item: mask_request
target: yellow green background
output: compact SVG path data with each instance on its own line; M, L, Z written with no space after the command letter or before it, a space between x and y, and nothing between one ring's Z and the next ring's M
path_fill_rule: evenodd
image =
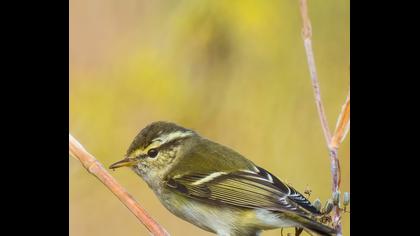
M224 1L206 0L151 1L142 0L70 0L70 132L106 166L122 158L132 139L148 123L159 120L171 121L195 130L204 136L234 149L303 192L307 185L312 190L311 201L320 198L324 203L331 194L330 163L313 96L301 34L301 21L298 0L269 1L251 0ZM313 42L322 95L331 129L335 126L336 120L349 88L349 1L308 1L313 30ZM147 229L96 179L86 172L77 160L70 158L69 184L70 236L148 235ZM173 235L212 235L174 216L165 209L142 180L128 169L119 169L111 173L141 204L158 221ZM349 136L338 151L342 169L342 191L349 191ZM344 235L349 235L349 213L343 216ZM263 235L281 235L279 230L264 231Z

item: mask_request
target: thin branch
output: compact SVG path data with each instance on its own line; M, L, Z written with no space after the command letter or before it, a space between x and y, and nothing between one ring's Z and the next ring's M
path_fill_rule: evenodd
M342 109L340 116L339 116L335 132L333 138L331 135L325 113L321 98L321 94L316 69L311 37L312 37L312 29L308 12L307 0L300 0L300 10L303 24L302 35L310 73L317 109L327 146L329 150L329 154L331 163L332 187L332 193L339 191L341 179L340 163L337 154L339 145L344 139L349 129L350 115L350 95L347 96L346 102ZM341 223L340 210L338 205L334 205L334 211L333 224L337 232L338 236L342 236L342 227Z
M336 148L330 148L330 156L331 164L332 184L332 191L333 193L338 192L340 187L341 181L341 172L340 163L337 155L338 149ZM334 205L333 211L334 213L333 220L333 224L337 232L337 236L342 236L342 229L341 218L340 214L341 214L340 210L339 205Z
M326 117L325 112L321 98L320 86L319 85L314 56L311 37L312 37L312 29L310 19L308 14L307 1L305 0L300 0L300 10L302 18L303 23L302 36L304 41L304 45L307 57L307 60L311 78L317 109L320 119L323 131L324 136L327 144L331 141L331 135Z
M99 161L97 161L95 157L86 151L82 145L69 133L69 153L80 161L82 165L86 168L88 172L92 174L96 177L128 208L141 222L153 235L160 236L169 236L169 233L153 219L149 215L125 189L111 176Z

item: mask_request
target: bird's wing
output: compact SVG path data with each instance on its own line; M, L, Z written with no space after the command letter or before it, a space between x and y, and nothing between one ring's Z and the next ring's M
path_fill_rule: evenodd
M311 213L317 215L321 214L304 196L288 185L283 183L278 179L267 171L259 167L255 167L255 171L245 170L230 172L195 173L178 176L174 176L166 180L167 186L189 197L213 203L224 204L248 208L259 208L281 212L291 212L299 215L306 216Z

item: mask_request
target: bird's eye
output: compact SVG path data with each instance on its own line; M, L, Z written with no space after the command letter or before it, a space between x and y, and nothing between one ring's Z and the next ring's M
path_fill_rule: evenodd
M152 158L156 157L158 153L158 150L156 149L150 149L148 152L148 156Z

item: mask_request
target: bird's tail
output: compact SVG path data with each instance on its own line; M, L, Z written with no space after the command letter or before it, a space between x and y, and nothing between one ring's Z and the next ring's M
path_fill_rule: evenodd
M305 217L305 218L299 220L301 224L302 227L311 231L317 234L324 236L333 236L337 234L336 230L328 226L316 221L310 219Z
M298 222L299 222L300 227L301 227L322 236L334 236L338 233L337 232L336 230L328 226L302 215L296 215L290 214L290 215L286 213L289 217L293 218Z

